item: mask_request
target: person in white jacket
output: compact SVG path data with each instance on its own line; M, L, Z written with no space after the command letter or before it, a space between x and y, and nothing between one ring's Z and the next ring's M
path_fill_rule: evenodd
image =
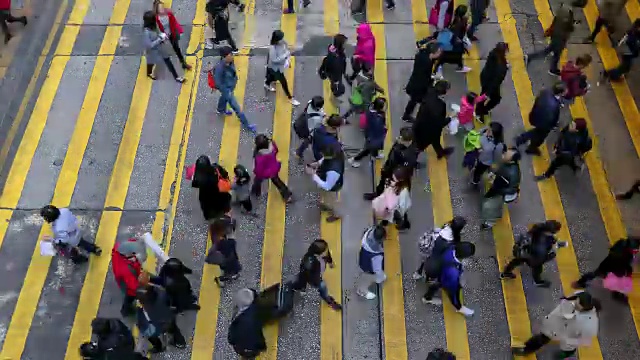
M369 300L376 299L376 294L370 290L371 284L382 284L386 279L386 275L384 272L384 254L383 243L386 237L386 229L381 225L373 225L364 231L361 243L361 248L359 254L358 265L363 272L358 279L357 294Z
M88 261L88 257L84 255L79 251L80 249L92 254L100 256L102 251L99 247L92 243L85 240L82 236L81 232L77 223L77 219L69 209L65 208L60 209L52 205L47 205L41 209L40 214L47 223L51 224L52 232L52 236L45 237L44 241L52 241L56 247L60 248L64 253L68 253L74 263L82 263Z
M566 359L574 357L578 346L589 346L598 333L599 322L598 313L600 309L600 302L585 291L579 291L568 297L563 298L558 306L548 315L544 319L540 333L536 334L526 341L524 347L516 347L512 348L512 352L516 355L524 356L535 352L553 340L559 342L560 350L556 358L561 359Z

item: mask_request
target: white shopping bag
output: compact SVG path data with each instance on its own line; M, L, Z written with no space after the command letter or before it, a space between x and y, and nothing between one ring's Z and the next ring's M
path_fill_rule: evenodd
M168 259L168 257L164 252L163 250L154 239L153 239L151 234L147 232L143 235L143 239L147 247L153 252L155 256L158 261L158 265L162 266Z
M448 125L449 133L452 135L458 134L457 133L459 129L459 120L457 116L453 116L455 117L451 117L451 119Z
M41 256L51 257L56 256L57 252L52 242L47 240L41 240L40 243L40 252Z

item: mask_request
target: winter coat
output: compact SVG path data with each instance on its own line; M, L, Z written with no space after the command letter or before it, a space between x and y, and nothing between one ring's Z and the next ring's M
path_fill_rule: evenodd
M227 337L228 342L233 347L236 352L247 351L251 351L257 353L267 350L266 341L262 329L263 325L260 319L260 310L257 303L255 302L245 308L240 310L234 317L229 327Z
M541 332L550 338L560 343L560 349L567 351L573 350L580 346L587 346L591 344L592 340L598 333L599 322L597 313L595 308L589 311L577 311L572 301L563 299L557 307L549 314L545 318L543 322Z
M319 287L322 281L322 277L327 265L333 263L331 255L328 250L326 256L319 256L312 254L307 253L303 257L301 261L300 267L300 271L299 276L307 283L315 287Z
M468 124L473 122L474 116L475 108L477 104L485 101L488 96L484 95L476 96L473 103L468 102L467 96L463 96L461 100L460 111L457 116L459 121L460 125Z
M359 254L358 264L361 270L367 274L376 275L380 278L383 278L384 270L384 254L383 243L376 240L373 235L373 231L374 227L371 227L366 230L361 242L361 247Z
M418 151L416 147L413 144L407 145L404 144L398 140L396 140L391 149L382 168L382 172L391 173L397 168L401 166L407 167L412 170L415 169L417 163Z
M10 10L11 8L11 0L0 0L0 11L3 10Z
M234 91L238 80L237 72L234 63L227 64L222 58L216 65L214 69L214 78L216 87L220 92L231 93Z
M575 26L575 21L574 17L573 10L568 7L561 6L556 12L551 25L551 32L550 37L551 43L554 43L560 45L564 48L574 30Z
M192 186L199 189L198 194L199 203L205 219L210 220L230 211L232 198L230 193L221 192L218 187L218 171L224 179L229 179L228 172L221 166L217 164L212 164L206 169L199 170L197 166ZM198 174L201 170L203 175Z
M445 126L451 121L447 116L447 104L432 90L427 95L421 104L413 126L414 138L418 149L423 149L435 140L439 139Z
M160 37L161 32L157 30L146 28L144 28L143 38L143 42L145 49L145 55L147 64L158 64L163 63L164 59L170 57L165 48L163 38Z
M578 96L584 96L587 92L587 85L586 76L583 74L581 69L577 67L573 61L568 61L563 67L560 74L561 81L565 84L567 89L567 93L565 96L566 99L572 99Z
M479 153L478 160L480 162L484 165L490 166L500 161L503 153L507 149L504 143L495 144L494 140L487 136L487 131L486 129L481 132L480 143L481 148Z
M328 52L323 62L323 66L328 78L332 83L336 83L341 82L344 75L346 72L347 66L346 56L344 52L345 51L339 52L335 46L331 45L328 48Z
M323 156L322 155L322 149L332 144L340 144L337 134L328 132L326 126L327 125L321 125L314 130L312 138L312 150L316 161L320 160Z
M156 15L156 22L160 31L168 34L171 39L177 39L183 32L183 28L177 20L174 14L171 10L165 9L166 14L162 15ZM162 16L166 16L166 21L167 19L170 28L165 30Z
M286 66L285 66L291 55L286 42L283 41L277 44L269 46L269 50L267 64L267 68L277 72L284 73Z
M376 45L375 38L372 32L370 25L366 23L363 23L358 26L356 31L357 35L357 39L356 48L354 53L354 57L356 57L361 61L369 66L371 70L375 65L375 51Z
M218 239L215 244L215 248L222 254L224 259L224 263L219 265L220 269L224 272L228 273L235 274L241 271L241 266L236 246L236 240L228 237L221 238L223 239Z
M94 333L97 348L96 353L101 355L97 359L112 360L120 359L127 360L136 359L135 354L135 342L131 332L129 329L121 320L113 318L101 318L107 324L104 328L108 329L106 333Z
M53 242L58 243L62 243L74 247L78 246L79 242L82 237L80 230L77 223L77 219L69 209L65 208L60 208L60 215L56 220L51 223Z
M455 247L449 245L440 257L442 266L439 277L439 280L444 290L449 293L456 294L461 286L461 281L463 270L461 262L455 257Z
M136 318L136 322L141 334L148 338L154 336L158 336L166 332L175 320L175 315L170 307L169 297L163 289L159 287L153 287L157 295L154 301L149 301L142 303L142 306L137 308Z
M554 95L552 89L543 89L536 98L529 115L529 120L530 124L537 128L539 128L550 132L558 124L561 106L561 100Z
M117 242L112 250L112 256L111 261L114 278L119 288L128 296L136 296L136 292L139 286L139 280L138 280L142 270L142 265L138 259L130 254L123 254L120 249L124 247L124 242ZM126 242L134 242L136 239L130 239Z
M518 193L520 189L519 187L521 179L521 174L519 164L515 162L510 162L508 163L503 163L498 169L495 174L495 178L491 186L485 195L485 198L491 198L495 196L499 196L512 195Z
M387 132L386 121L384 112L380 113L371 109L366 113L366 126L364 130L367 147L374 149L382 149Z
M622 13L628 0L602 0L600 7L600 17L601 17L608 22L614 24L617 22L618 18Z
M601 262L598 267L598 270L604 274L612 273L618 277L628 277L632 275L633 271L633 267L632 265L634 257L634 253L633 249L629 247L626 239L623 239L616 242L609 250L608 254Z
M267 149L263 149L258 152L254 157L254 169L253 171L255 176L254 179L259 180L270 179L278 175L281 167L281 162L277 158L278 148L275 142L271 141Z
M487 60L480 74L480 78L482 93L487 94L491 94L500 93L500 88L504 80L509 69L508 63L504 62L504 63L500 60L495 49L490 51L487 57Z
M151 280L153 283L161 286L165 289L170 299L171 304L179 312L181 312L197 301L193 293L189 279L184 275L192 274L192 270L184 265L182 262L175 258L170 258L165 263L160 270L157 277Z
M565 128L561 132L555 147L556 154L565 154L571 156L579 156L591 149L591 142L587 130L575 131L570 131Z
M412 97L420 100L427 94L428 90L432 87L433 81L431 77L433 73L434 61L430 58L429 49L420 49L414 57L413 69L406 87L406 93Z

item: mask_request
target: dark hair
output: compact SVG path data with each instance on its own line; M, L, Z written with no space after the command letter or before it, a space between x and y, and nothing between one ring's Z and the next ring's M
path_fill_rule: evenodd
M322 108L324 105L324 98L321 96L314 96L311 100L311 104L312 108L317 110Z
M338 33L340 34L336 34L333 38L333 46L340 52L344 52L344 48L348 38L343 34Z
M249 172L246 168L246 167L240 164L237 164L234 168L234 172L236 179L236 181L243 178L245 179L250 178L250 176Z
M393 171L393 175L396 179L395 188L396 195L397 193L398 195L403 188L410 188L411 172L409 168L404 166L401 166Z
M453 234L453 242L455 243L460 242L461 238L461 232L465 226L467 222L465 218L461 216L455 216L450 222L449 224Z
M576 66L580 66L585 67L589 66L592 61L592 56L589 54L584 54L577 57L575 62Z
M457 6L454 12L454 16L457 17L461 18L465 16L466 15L468 11L468 7L465 5L460 5L458 6Z
M521 159L521 154L517 148L515 147L511 147L506 150L511 151L513 151L513 154L511 160L513 162L519 162Z
M494 49L490 51L493 52L498 60L503 64L507 64L506 54L509 48L507 43L505 42L498 42L494 48Z
M329 143L323 147L321 151L324 158L338 158L343 154L341 146L337 143Z
M40 210L40 214L47 223L51 223L58 219L60 215L60 211L56 206L52 205L46 205Z
M446 95L450 88L450 84L448 81L444 80L440 80L436 82L434 86L435 92L438 96Z
M553 85L552 90L553 94L557 96L560 95L562 95L566 90L566 86L564 82L558 81Z
M468 103L472 104L474 103L476 98L477 98L478 94L472 91L469 91L465 96Z
M372 105L372 109L378 112L380 112L384 111L384 106L385 106L387 102L385 98L381 97L377 97L373 102Z
M142 305L153 303L159 296L158 289L153 285L147 285L138 288L136 294L137 299L142 303Z
M214 243L220 239L225 237L231 234L235 231L236 227L236 223L234 219L227 215L214 219L209 226L209 231L211 238L212 242Z
M328 248L328 244L325 240L321 239L315 239L310 245L307 250L307 254L319 255L325 252Z
M400 130L399 135L402 140L402 141L411 142L412 142L414 138L413 133L413 129L410 127L402 127Z
M373 230L373 237L376 239L385 239L387 234L386 229L385 227L380 224L376 224Z
M268 137L263 134L259 134L255 137L254 142L254 150L253 155L254 157L258 155L259 151L264 149L268 149L270 141Z
M143 26L148 29L153 30L157 29L156 15L154 11L146 11L143 15Z
M192 187L199 188L206 188L211 187L216 185L218 180L218 175L216 169L211 162L209 157L206 155L200 155L196 161L195 166L194 176L192 182Z
M537 237L546 232L550 233L555 234L561 229L562 225L561 223L555 220L547 220L540 223L533 224L529 230L529 234L533 237Z
M272 35L270 41L270 45L275 45L284 38L284 32L281 30L277 29L272 32Z
M595 308L597 312L601 311L602 306L599 300L594 298L591 294L585 291L583 291L567 297L563 297L562 299L570 301L578 300L577 301L584 311L589 311Z
M501 123L493 121L489 125L489 127L492 133L493 139L494 144L496 145L504 142L504 129Z
M338 114L333 114L331 115L330 115L326 122L327 126L331 127L332 128L338 128L343 125L344 122L342 117Z

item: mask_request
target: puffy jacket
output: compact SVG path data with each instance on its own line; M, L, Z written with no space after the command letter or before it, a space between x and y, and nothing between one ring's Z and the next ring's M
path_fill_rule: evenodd
M370 25L365 23L361 23L357 28L357 42L355 51L353 56L356 56L371 68L373 68L375 64L375 49L376 47L375 38L372 32Z
M561 106L561 103L559 99L555 97L552 89L543 89L536 98L529 115L529 120L530 124L538 128L549 130L553 129L558 124Z
M473 122L473 120L476 104L477 104L486 100L487 96L483 94L484 95L476 96L473 103L470 103L467 98L467 96L463 96L461 100L460 108L460 112L458 114L458 120L461 125Z
M322 157L322 149L326 146L335 143L339 144L339 141L337 135L333 133L329 133L325 125L321 125L317 127L313 133L312 144L312 148L315 160L320 160Z
M112 269L115 280L121 290L127 295L132 296L136 296L136 292L139 286L139 281L138 279L142 270L142 266L138 259L134 256L127 257L118 251L123 243L116 243L112 251ZM127 241L132 241L131 239Z
M570 99L574 98L578 96L582 96L587 93L586 78L583 74L581 69L577 67L573 61L568 61L563 67L560 74L561 81L566 85L567 89L567 93L564 98Z
M327 75L331 82L336 83L342 81L342 77L346 72L347 67L346 60L346 56L343 52L339 52L335 46L330 45L326 56L322 66Z
M440 283L445 290L451 293L456 293L461 285L460 284L460 280L463 272L462 265L455 257L455 247L450 246L441 254L441 259L442 269L439 278Z
M281 166L281 162L277 159L278 147L272 140L268 148L260 150L254 157L254 171L255 179L259 180L268 179L275 177L279 173Z
M216 65L214 69L214 77L216 88L222 92L233 92L236 86L238 79L237 73L234 63L227 64L222 58Z
M578 156L590 150L591 150L592 144L587 131L570 131L566 129L563 129L560 135L556 144L556 152L566 154L573 156Z
M11 6L11 0L0 0L0 10L10 10Z
M369 110L366 114L367 121L365 131L365 136L367 143L368 147L379 149L383 147L384 142L387 132L386 122L384 113L380 113L373 110Z

